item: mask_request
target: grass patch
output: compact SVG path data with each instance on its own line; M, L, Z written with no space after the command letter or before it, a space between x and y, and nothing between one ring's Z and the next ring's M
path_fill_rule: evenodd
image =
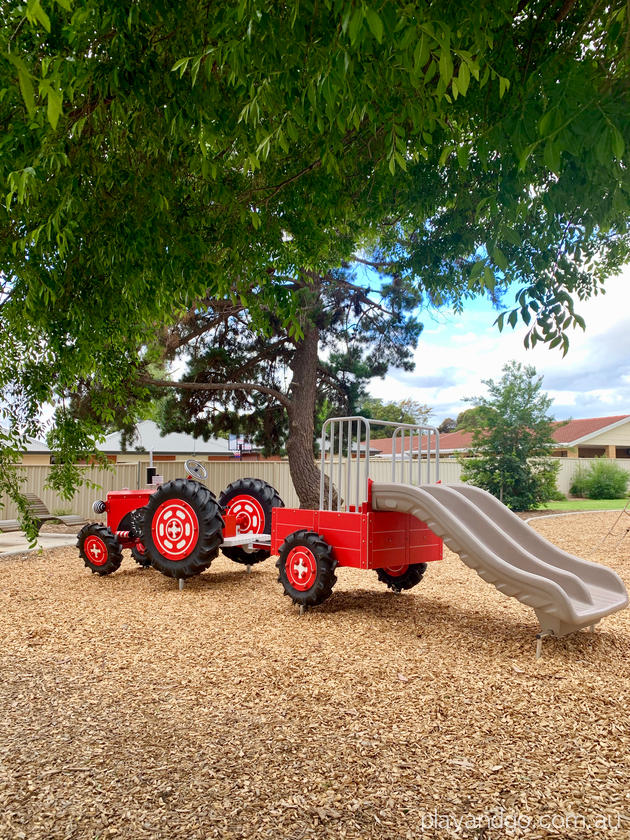
M551 501L541 506L540 510L574 511L605 510L623 510L629 499L623 499L574 499L562 501Z

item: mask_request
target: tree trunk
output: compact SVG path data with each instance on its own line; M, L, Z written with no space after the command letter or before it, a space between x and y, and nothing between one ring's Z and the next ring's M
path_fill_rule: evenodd
M303 340L297 343L291 366L293 376L290 392L291 405L288 409L289 431L287 446L290 474L302 508L319 509L320 472L314 461L314 417L316 404L319 328L311 326L305 331Z

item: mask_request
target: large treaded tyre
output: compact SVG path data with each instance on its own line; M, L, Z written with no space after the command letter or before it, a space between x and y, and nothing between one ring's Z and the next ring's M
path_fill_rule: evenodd
M267 534L271 534L272 510L277 507L284 507L284 503L274 487L263 480L254 478L243 478L232 482L220 495L218 501L227 513L239 515L246 520L241 530ZM234 562L251 565L261 562L269 557L269 551L264 549L248 552L243 546L232 546L222 548L223 554Z
M378 569L376 570L379 581L383 582L391 589L396 592L410 589L419 584L423 577L427 567L427 563L420 563L407 566L402 566L397 569Z
M335 573L337 563L333 556L331 547L318 533L305 530L299 530L289 535L280 547L278 560L276 564L279 571L278 581L282 584L286 595L292 598L293 603L303 606L314 606L322 603L331 596L333 587L337 580Z
M142 551L139 546L139 544L135 544L137 545L132 546L130 550L133 558L138 565L143 568L150 568L152 564L151 565L151 560L146 553L146 550Z
M145 508L141 507L130 512L123 517L118 525L118 529L122 531L128 530L131 537L141 540L143 523L145 512ZM130 548L131 554L136 563L143 568L151 568L151 562L142 543L138 542Z
M177 579L189 578L203 572L217 555L223 539L222 535L224 523L214 495L196 480L176 479L160 486L152 495L145 508L141 540L153 567L165 575Z
M84 526L78 534L77 547L86 567L96 574L103 576L110 574L118 570L123 560L121 543L108 527L99 523L91 523Z

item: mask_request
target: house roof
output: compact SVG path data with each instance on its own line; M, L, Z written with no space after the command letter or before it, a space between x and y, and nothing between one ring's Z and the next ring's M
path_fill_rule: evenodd
M50 450L46 442L32 437L26 437L26 445L24 451L27 453L42 453L49 454ZM1 431L9 433L8 431L4 426L0 426Z
M226 439L211 438L207 441L185 433L170 433L162 435L156 423L149 420L136 424L136 438L127 448L128 453L142 451L167 454L206 455L224 455L233 456ZM106 453L122 453L121 440L122 436L121 432L115 432L106 436L104 442L98 445L98 449Z
M442 453L462 450L469 448L472 438L471 433L465 432L455 432L440 434L440 452ZM384 439L377 439L371 440L371 450L378 449L381 455L392 455L392 437ZM414 452L417 452L418 446L418 436L414 436L412 447ZM396 449L397 453L401 453L401 441L398 436ZM435 446L435 437L431 434L430 444L433 451ZM427 445L425 437L422 443L422 448L425 453ZM408 451L409 442L409 438L406 438L405 445L405 451Z
M618 415L616 416L571 420L567 423L561 424L556 424L557 426L553 433L554 439L559 443L569 446L575 445L591 438L610 428L621 425L630 419L630 415Z
M50 454L50 449L46 443L37 439L28 437L25 452L30 453L39 453Z
M610 417L588 418L567 421L555 421L552 436L559 445L568 447L580 444L600 434L605 431L630 421L630 415L619 415ZM444 454L468 449L472 441L472 432L457 431L440 435L440 452ZM382 455L392 455L392 439L372 440L372 446L377 447ZM417 453L418 439L416 435L413 440L413 451ZM398 439L396 452L400 453L400 443ZM433 435L431 439L432 450L435 445ZM423 451L426 451L426 441L423 441Z

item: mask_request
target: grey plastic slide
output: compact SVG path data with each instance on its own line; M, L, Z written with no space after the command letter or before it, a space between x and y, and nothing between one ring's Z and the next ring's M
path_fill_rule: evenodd
M420 487L401 484L376 483L372 484L372 506L375 510L407 512L425 522L465 563L504 594L515 598L534 609L542 630L561 636L596 623L603 617L628 605L628 594L620 577L608 567L578 558L561 550L541 537L527 524L486 491L467 485L424 485Z

